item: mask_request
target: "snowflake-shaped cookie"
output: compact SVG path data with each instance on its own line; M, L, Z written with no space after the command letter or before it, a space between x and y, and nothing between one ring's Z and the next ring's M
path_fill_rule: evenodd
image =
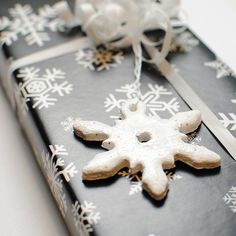
M155 200L160 200L164 198L168 190L168 179L163 169L171 169L175 167L175 161L179 160L197 169L207 168L205 169L215 168L220 166L220 157L215 153L202 146L194 145L184 142L188 140L186 134L192 132L197 129L201 122L201 113L198 111L191 111L179 113L175 115L170 119L164 119L154 116L146 116L146 105L136 100L130 100L121 107L122 120L117 120L113 127L96 121L79 121L75 123L74 128L76 134L83 139L89 141L103 141L101 146L110 151L97 154L83 170L83 179L90 180L104 179L113 176L121 169L125 167L129 167L132 174L142 171L142 186Z

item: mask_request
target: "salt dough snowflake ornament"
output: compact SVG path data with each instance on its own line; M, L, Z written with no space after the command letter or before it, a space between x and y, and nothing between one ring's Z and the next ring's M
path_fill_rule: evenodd
M74 124L74 130L76 134L83 139L89 141L102 141L102 147L110 151L97 154L83 170L83 180L91 180L104 179L115 175L121 169L125 167L129 167L132 174L142 171L142 186L151 196L157 200L161 200L166 196L168 189L168 179L163 169L171 169L175 167L175 161L179 160L197 169L207 168L208 169L215 168L220 166L220 157L215 153L202 146L194 145L184 142L188 139L186 134L192 132L197 129L201 122L201 115L200 111L191 111L179 113L175 115L170 119L164 119L154 116L151 117L146 115L146 106L141 102L132 100L125 103L121 108L122 120L117 120L113 127L96 121L79 121Z

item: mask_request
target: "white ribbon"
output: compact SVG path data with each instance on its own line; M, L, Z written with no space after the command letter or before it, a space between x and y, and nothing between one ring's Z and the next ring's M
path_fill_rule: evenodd
M170 19L176 17L179 10L180 0L164 0L160 2L157 2L153 0L77 0L75 4L75 20L81 25L82 29L91 40L97 45L101 44L108 45L113 48L125 48L131 46L135 55L135 66L134 73L138 83L140 79L142 61L153 63L159 63L163 61L169 52L173 32ZM143 57L141 45L146 46L160 46L161 48L158 54L149 59ZM150 40L149 38L145 37L145 32L153 30L163 30L165 33L164 38L160 38L155 41Z

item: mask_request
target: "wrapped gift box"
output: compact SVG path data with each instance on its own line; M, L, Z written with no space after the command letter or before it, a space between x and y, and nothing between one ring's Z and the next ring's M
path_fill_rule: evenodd
M88 182L81 179L83 167L98 153L103 151L99 143L82 141L73 134L72 125L77 119L96 120L112 125L118 116L118 109L123 102L135 96L133 68L134 55L130 49L111 51L100 48L79 49L71 53L33 63L29 63L21 68L11 69L14 61L81 37L80 31L68 33L63 28L52 7L43 4L54 4L49 1L35 1L31 3L24 1L17 4L12 0L2 3L1 12L1 39L3 43L1 57L1 77L2 83L44 174L61 213L72 235L111 235L115 236L126 235L144 236L193 235L209 236L218 235L235 235L236 192L235 177L236 163L203 123L197 132L189 136L189 142L205 146L222 156L222 167L214 170L196 170L182 163L177 163L176 169L166 172L170 182L170 190L167 197L161 201L154 201L141 187L141 174L130 175L126 168L110 179ZM176 70L231 132L235 137L236 133L236 116L235 112L236 94L236 82L234 73L222 62L198 39L189 31L185 31L179 41L180 49L188 51L184 53L174 48L167 58ZM180 111L190 110L188 106L175 90L153 65L143 63L141 79L141 98L147 105L149 114L167 118Z

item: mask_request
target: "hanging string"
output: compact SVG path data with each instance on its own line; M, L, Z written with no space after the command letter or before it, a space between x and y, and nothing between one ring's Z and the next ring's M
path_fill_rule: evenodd
M85 1L87 0L82 1L76 0L76 17L81 23L82 29L93 42L96 46L100 44L109 45L109 48L125 48L131 46L134 52L135 58L134 74L135 80L132 84L135 89L136 98L141 99L141 75L142 61L150 63L160 63L165 58L169 51L172 38L172 27L170 21L170 17L176 17L179 7L179 0L157 2L152 0L119 0L113 1L109 0ZM141 44L148 46L161 46L160 53L153 58L147 59L142 56L142 49ZM166 32L163 39L157 39L155 42L144 36L144 32L151 30L158 30L160 29Z
M133 85L135 89L135 93L138 100L140 100L142 99L141 94L141 79L142 63L142 50L140 44L138 47L138 51L135 55L135 59L134 64L135 64L134 69L134 73L135 81L131 84Z

